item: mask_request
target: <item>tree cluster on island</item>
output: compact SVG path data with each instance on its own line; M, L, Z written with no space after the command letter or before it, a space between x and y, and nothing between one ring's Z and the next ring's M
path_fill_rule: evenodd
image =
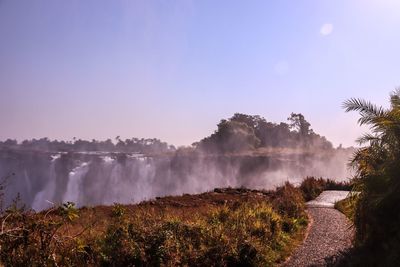
M214 133L198 142L193 144L197 149L206 152L214 153L223 152L237 152L249 150L253 150L259 148L289 148L312 149L333 150L333 145L324 137L317 134L311 129L311 125L301 113L292 113L288 119L288 123L281 122L280 124L269 122L261 116L237 113L227 120L223 119L218 125L218 129Z
M250 115L239 113L235 113L230 119L222 119L217 126L217 130L209 136L197 142L193 143L191 147L180 147L180 151L192 151L207 153L225 153L249 151L253 151L260 148L279 148L320 150L333 151L333 144L324 137L314 132L310 124L301 113L292 113L288 119L288 123L283 122L279 123L268 122L265 118L258 115ZM43 151L54 152L120 152L125 153L162 154L176 151L176 147L160 140L155 138L134 138L122 140L118 135L113 142L110 138L104 141L100 141L93 139L89 141L75 138L71 141L66 141L50 140L46 138L27 140L18 143L17 140L9 139L3 142L0 141L0 150L10 149L15 150Z

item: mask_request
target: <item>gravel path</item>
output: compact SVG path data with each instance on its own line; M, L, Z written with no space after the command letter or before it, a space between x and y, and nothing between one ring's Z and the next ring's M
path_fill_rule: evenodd
M327 266L325 258L334 257L341 254L340 252L352 246L351 242L353 235L353 230L349 221L342 213L331 207L331 205L326 205L327 194L333 195L335 191L324 191L319 198L324 200L323 205L318 205L318 198L310 203L307 210L311 221L307 236L304 242L294 253L291 257L284 265L286 267L319 266ZM335 201L339 200L335 197Z

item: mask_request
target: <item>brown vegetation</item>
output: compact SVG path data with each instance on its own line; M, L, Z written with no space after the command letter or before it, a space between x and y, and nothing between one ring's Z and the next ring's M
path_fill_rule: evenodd
M307 221L304 209L304 202L301 192L289 183L272 192L241 189L219 189L198 195L186 195L174 197L164 197L134 205L122 205L90 207L76 209L72 203L67 203L60 207L37 213L21 210L16 204L1 215L2 226L0 236L0 261L7 266L133 266L263 266L282 262L296 243L301 237Z

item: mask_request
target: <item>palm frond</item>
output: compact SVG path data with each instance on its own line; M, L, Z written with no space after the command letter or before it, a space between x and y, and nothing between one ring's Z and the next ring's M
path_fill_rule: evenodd
M379 107L366 100L355 98L351 98L343 103L343 106L346 111L347 112L354 111L358 111L366 114L378 116L382 116L385 112L385 110L383 107Z
M400 88L393 91L390 95L390 108L386 109L374 105L367 101L354 98L343 103L346 112L353 111L358 111L360 115L359 124L370 126L371 133L362 135L357 141L360 145L367 145L356 150L350 164L355 170L354 184L357 186L360 193L355 214L356 236L357 241L361 244L376 244L383 241L390 243L391 237L399 234L400 232L398 227L400 220L393 217L377 216L379 214L388 214L394 211L398 207L400 191L399 173L400 171ZM382 225L394 225L390 228L382 228ZM398 251L398 246L393 251ZM385 236L384 240L381 236Z
M359 112L361 116L358 122L361 125L371 124L374 128L374 124L378 122L380 118L384 118L387 114L389 112L382 107L379 107L366 100L355 98L351 98L343 103L343 108L344 108L346 112L354 111L358 111Z
M380 141L380 137L378 135L374 135L367 133L365 134L364 134L356 140L356 144L357 142L360 146L361 145L368 143L376 142Z

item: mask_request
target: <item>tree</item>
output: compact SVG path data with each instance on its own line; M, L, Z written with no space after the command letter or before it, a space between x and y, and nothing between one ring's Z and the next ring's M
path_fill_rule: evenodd
M198 147L208 152L237 152L255 149L260 144L260 140L254 135L254 130L245 123L236 121L226 120L222 120L218 125L217 131L210 136L200 141Z
M259 128L262 123L266 123L266 122L265 118L261 117L258 115L250 115L238 113L235 113L234 116L229 119L231 121L241 122L244 123L255 131Z
M311 126L309 122L305 120L305 116L300 113L296 114L297 113L291 113L291 115L288 119L289 122L290 120L290 124L289 124L291 129L299 133L301 137L305 137L314 132L310 128Z
M19 145L17 144L19 143L15 140L11 139L7 139L4 143L4 145L10 147Z
M354 180L356 184L356 189L359 193L355 216L356 234L356 240L358 244L374 252L370 262L371 266L393 266L400 261L400 218L400 112L400 90L395 90L390 96L390 108L379 107L365 100L352 98L344 103L345 112L358 111L360 115L358 122L361 125L366 125L370 127L371 133L365 134L358 139L359 144L365 146L358 150L352 160L352 164L357 172ZM373 262L376 258L380 262Z
M269 122L264 118L260 116L235 113L232 117L227 120L222 120L218 126L218 130L211 136L204 139L200 142L193 145L212 151L217 149L221 150L224 145L221 145L228 140L234 140L230 137L237 130L236 134L247 132L247 137L253 136L252 145L245 148L238 148L241 146L225 145L224 149L231 150L249 149L252 147L256 148L261 147L275 147L296 148L304 146L317 149L333 149L332 144L324 137L314 133L309 122L307 122L302 114L298 114L292 113L288 120L291 121L291 124L283 123L278 124ZM236 140L238 144L249 144L249 142L244 142ZM237 140L245 137L236 136ZM242 131L237 131L238 129L242 129ZM223 142L220 144L217 142Z

